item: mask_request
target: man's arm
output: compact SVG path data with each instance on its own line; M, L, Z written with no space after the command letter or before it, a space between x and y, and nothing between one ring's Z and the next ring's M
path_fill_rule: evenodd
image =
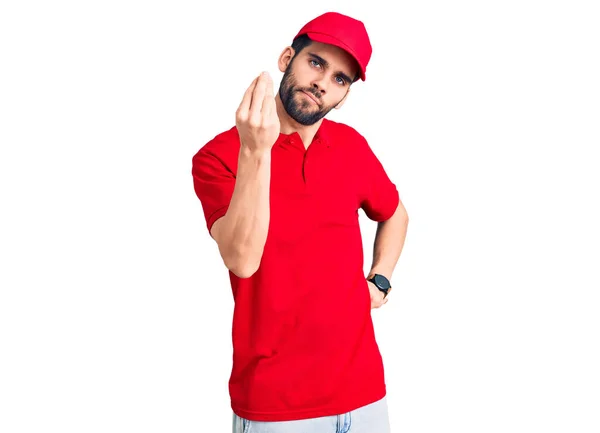
M239 156L238 171L235 187L227 213L212 224L211 235L216 241L221 255L227 268L240 278L247 278L253 275L259 267L268 231L270 217L269 200L270 170L271 157L269 152L253 152L242 146Z
M387 220L378 223L374 244L373 257L373 261L369 275L375 273L380 274L391 280L393 271L398 261L403 248L406 236L409 218L406 209L400 200L398 206L392 217ZM383 293L379 292L381 295L381 303L384 303L383 298Z
M270 190L271 150L280 133L280 125L275 106L272 80L266 72L255 79L246 92L236 114L236 124L240 138L240 148L235 186L226 214L215 222L211 228L211 236L216 240L221 255L227 268L240 278L247 278L253 275L260 265L267 236L270 218L269 198Z

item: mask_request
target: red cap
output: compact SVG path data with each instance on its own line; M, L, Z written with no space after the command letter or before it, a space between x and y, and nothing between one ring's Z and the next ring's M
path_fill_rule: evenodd
M306 34L311 40L336 46L343 49L355 58L359 65L360 69L360 78L365 81L366 68L372 53L372 49L366 29L362 22L351 17L335 12L327 12L308 22L299 32L294 39L301 35Z

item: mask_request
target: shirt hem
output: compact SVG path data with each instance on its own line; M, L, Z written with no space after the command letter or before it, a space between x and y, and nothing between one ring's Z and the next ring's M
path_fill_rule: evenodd
M326 408L301 410L299 411L273 412L261 412L244 410L232 404L231 407L234 413L240 417L252 421L265 421L269 422L276 421L291 421L330 416L335 416L344 414L370 404L377 402L387 395L385 387L382 392L380 391L373 396L362 401L354 404L342 406L333 406Z
M225 205L220 207L211 214L207 221L207 227L210 234L210 232L213 224L220 218L224 216L227 212L229 205Z
M399 192L396 190L394 190L392 199L391 199L389 207L385 212L376 213L371 216L367 215L371 220L378 222L384 222L388 220L393 216L397 209L400 202Z

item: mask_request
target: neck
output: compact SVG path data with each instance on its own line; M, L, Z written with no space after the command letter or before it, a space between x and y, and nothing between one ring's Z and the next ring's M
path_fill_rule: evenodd
M277 112L280 123L280 132L287 135L297 132L300 136L305 147L308 148L317 132L323 120L322 119L312 125L302 125L289 116L285 109L278 93L276 94L275 100Z

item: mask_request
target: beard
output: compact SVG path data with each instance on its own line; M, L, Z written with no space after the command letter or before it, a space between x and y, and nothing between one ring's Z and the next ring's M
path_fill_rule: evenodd
M303 100L299 102L295 99L296 95L303 91L313 95L317 101L321 101L321 93L312 88L299 88L294 75L291 71L292 62L290 62L285 72L280 85L279 92L280 98L286 111L290 117L300 124L308 126L316 123L332 110L337 104L330 106L320 105L316 106L308 100Z

